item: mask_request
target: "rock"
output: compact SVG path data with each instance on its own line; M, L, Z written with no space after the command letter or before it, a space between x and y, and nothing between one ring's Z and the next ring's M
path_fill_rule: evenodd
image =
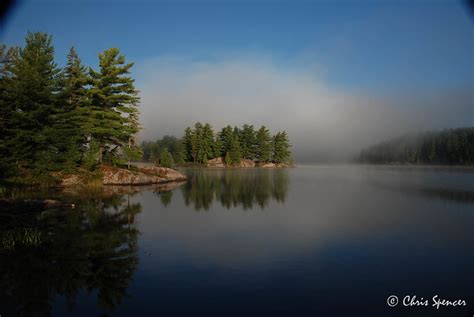
M240 163L240 164L237 165L237 167L248 168L256 167L254 166L256 165L254 161L249 159L242 159Z
M102 167L103 179L102 183L105 185L142 185L155 184L185 180L186 178L183 174L173 169L161 167L148 167L140 168L137 170L130 170L105 166Z
M282 163L264 162L259 164L259 167L264 168L283 168L290 167L290 165L283 163Z
M46 199L42 201L42 205L43 204L45 208L51 208L59 206L60 206L63 204L59 201L50 199Z
M70 174L72 175L67 175L62 177L61 180L61 186L71 186L80 185L81 183L81 179L80 181L79 175L75 174Z
M213 159L212 159L208 161L207 166L208 167L226 167L226 165L224 161L223 157L218 157Z
M263 162L259 163L255 163L255 161L248 159L242 159L240 163L231 165L231 167L246 168L260 167L265 168L277 168L290 167L290 165L283 163ZM218 157L208 161L207 166L208 167L223 168L228 166L226 165L223 157Z

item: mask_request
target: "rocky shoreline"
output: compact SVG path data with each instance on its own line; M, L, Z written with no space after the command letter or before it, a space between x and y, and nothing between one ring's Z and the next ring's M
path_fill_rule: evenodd
M290 165L285 163L263 162L256 162L252 160L248 159L242 159L239 164L233 164L229 167L225 162L223 157L218 157L208 161L206 167L213 168L224 168L228 167L247 168L252 168L256 167L265 168L282 168L293 167Z
M126 169L108 166L101 166L101 185L145 185L162 184L172 182L181 182L186 180L186 176L178 171L170 168L150 166L151 167L145 167L135 168L130 170ZM60 186L65 187L80 185L84 185L80 175L76 174L71 174L73 175L62 176Z

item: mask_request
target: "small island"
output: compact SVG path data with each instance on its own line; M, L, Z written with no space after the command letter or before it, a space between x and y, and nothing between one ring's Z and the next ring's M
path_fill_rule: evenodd
M166 136L154 142L142 142L141 147L143 154L143 160L147 162L154 162L163 167L195 165L206 167L239 167L243 168L254 167L270 168L279 167L292 167L292 162L289 139L285 130L272 135L266 126L262 126L256 131L253 125L245 124L240 128L227 125L216 134L210 124L197 122L192 130L190 126L184 130L184 135L179 139L173 136Z

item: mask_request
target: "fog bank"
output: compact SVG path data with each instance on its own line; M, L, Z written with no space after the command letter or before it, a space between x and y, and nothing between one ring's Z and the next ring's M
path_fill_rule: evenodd
M167 134L181 136L185 127L198 121L211 123L215 131L228 124L241 126L245 122L256 126L265 125L273 132L286 129L293 145L293 151L296 161L311 162L347 159L359 152L361 148L388 138L415 131L474 125L473 94L469 89L447 89L443 91L415 91L387 94L348 91L330 85L315 70L295 69L280 67L267 58L235 58L210 62L198 62L181 59L157 58L138 65L135 72L141 92L141 121L144 128L140 136L140 140L152 140Z

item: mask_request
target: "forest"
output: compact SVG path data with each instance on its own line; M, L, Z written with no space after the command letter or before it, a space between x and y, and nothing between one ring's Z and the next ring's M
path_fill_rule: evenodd
M0 44L0 153L0 179L17 175L31 174L36 176L47 175L55 171L95 170L102 164L122 165L141 157L140 149L136 144L135 134L140 130L138 115L139 96L130 73L133 63L127 63L117 47L108 49L98 55L99 68L85 67L73 46L69 51L65 68L58 67L55 61L55 52L50 35L40 32L30 33L26 35L24 47L9 47Z
M244 159L258 162L291 163L291 156L290 145L287 133L282 131L272 135L266 127L262 126L256 131L253 125L245 124L240 128L227 125L215 134L212 126L208 123L203 124L197 121L193 128L187 127L184 131L184 135L179 139L172 136L166 136L156 141L142 142L141 147L144 161L159 162L160 166L168 167L174 164L197 163L205 165L212 159L222 157L227 166L237 165Z
M474 127L449 129L441 131L434 131L414 134L410 134L377 144L361 151L359 161L363 163L382 164L392 163L407 164L424 164L447 165L470 165L474 164Z

